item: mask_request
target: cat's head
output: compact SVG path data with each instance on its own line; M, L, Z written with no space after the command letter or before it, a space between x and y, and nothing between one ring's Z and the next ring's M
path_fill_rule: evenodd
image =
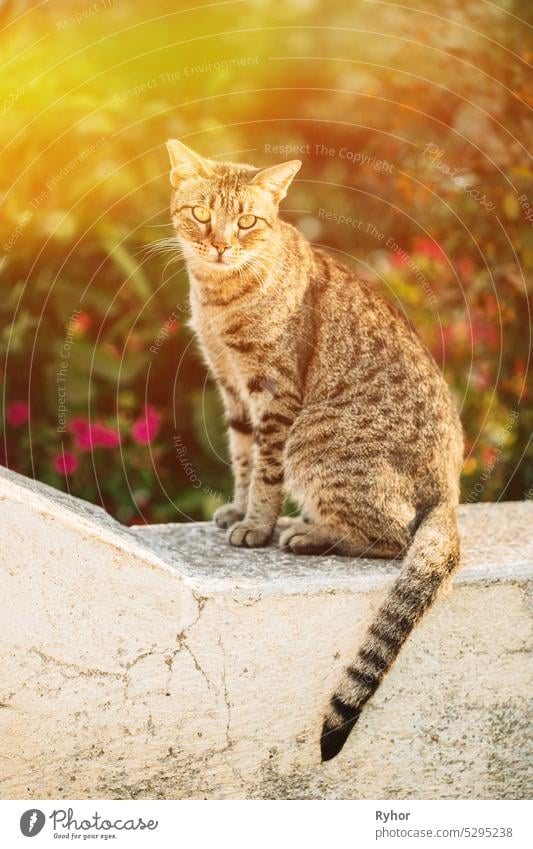
M172 187L171 204L172 222L187 260L204 263L215 272L226 273L253 261L253 257L264 250L273 232L278 214L278 206L286 194L292 180L302 164L298 159L261 169L246 165L218 162L201 157L177 140L169 140L167 146L171 163L170 179Z

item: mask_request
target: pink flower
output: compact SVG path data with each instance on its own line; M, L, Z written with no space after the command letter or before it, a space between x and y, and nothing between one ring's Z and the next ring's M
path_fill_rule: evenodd
M481 317L469 323L468 332L471 340L474 345L479 343L484 344L497 351L500 341L500 335L497 327L485 321Z
M475 266L473 261L470 257L466 256L458 259L456 264L457 270L459 274L463 279L470 280L473 278L475 270Z
M23 401L14 401L8 405L6 413L7 420L9 424L15 427L21 426L29 420L29 408L27 403Z
M150 405L146 405L144 412L144 416L137 419L133 424L131 428L131 434L134 440L139 444L150 444L156 437L160 427L161 421L161 415Z
M75 322L74 330L76 333L83 334L90 326L92 322L91 316L87 312L82 312L76 317Z
M414 242L414 249L416 253L423 255L437 262L444 263L446 262L446 254L436 242L428 238L415 237Z
M394 252L389 255L390 264L397 267L401 267L408 264L410 257L406 252L402 251L400 252Z
M88 420L82 417L71 420L69 424L69 429L75 436L76 447L82 451L88 451L98 447L114 448L120 444L120 437L117 431L100 422L90 424Z
M57 473L66 476L76 471L78 467L78 461L75 455L70 452L64 452L61 454L56 455L53 459L54 468Z

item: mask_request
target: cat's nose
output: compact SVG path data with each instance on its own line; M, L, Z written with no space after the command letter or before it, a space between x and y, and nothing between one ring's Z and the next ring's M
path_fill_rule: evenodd
M222 256L226 250L230 248L230 244L226 242L222 241L214 241L213 244L219 255L220 256Z

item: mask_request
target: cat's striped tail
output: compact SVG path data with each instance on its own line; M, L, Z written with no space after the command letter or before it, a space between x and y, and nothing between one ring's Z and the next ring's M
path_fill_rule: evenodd
M440 588L457 567L459 562L459 547L455 505L440 503L429 511L419 526L405 557L400 573L387 594L352 664L346 668L340 684L331 699L329 708L324 721L321 738L322 761L330 760L340 752L367 701L371 698L398 655L402 646L417 623L434 601Z

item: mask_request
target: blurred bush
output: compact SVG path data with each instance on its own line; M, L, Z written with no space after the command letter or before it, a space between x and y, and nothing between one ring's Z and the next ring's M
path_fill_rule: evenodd
M286 158L275 146L298 146L304 165L283 212L315 243L336 251L404 309L444 369L461 411L468 443L462 491L465 501L524 498L533 483L527 456L532 420L526 381L531 339L528 282L533 260L530 158L525 146L532 130L528 107L526 3L468 5L449 0L428 11L371 2L293 0L196 6L155 0L147 7L122 0L99 0L94 5L60 1L53 4L0 3L3 72L0 78L2 216L0 220L2 463L102 505L123 522L203 519L231 491L220 405L187 329L187 283L182 265L172 255L144 249L170 234L165 138L176 135L206 155L265 165Z

